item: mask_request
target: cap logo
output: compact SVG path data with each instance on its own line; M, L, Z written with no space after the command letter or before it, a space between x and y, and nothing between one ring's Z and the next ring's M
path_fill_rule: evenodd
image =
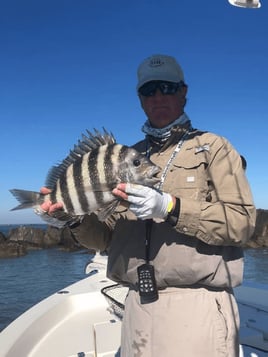
M163 62L160 58L153 58L155 59L151 59L149 65L152 67L156 67L160 66L164 64L164 60Z

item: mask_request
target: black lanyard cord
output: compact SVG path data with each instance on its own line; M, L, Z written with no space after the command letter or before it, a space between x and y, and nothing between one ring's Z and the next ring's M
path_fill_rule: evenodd
M153 221L152 219L148 219L147 221L146 219L146 230L145 247L145 253L146 263L149 263L150 259L150 250L151 234Z

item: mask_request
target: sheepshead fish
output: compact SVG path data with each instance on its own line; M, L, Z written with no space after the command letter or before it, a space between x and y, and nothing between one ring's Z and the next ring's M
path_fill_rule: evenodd
M112 194L113 187L114 189L119 182L127 182L140 184L152 187L160 180L154 176L160 171L159 167L155 165L146 157L132 148L124 145L117 144L113 134L109 133L104 129L102 133L95 129L94 133L87 131L87 135L82 134L82 138L65 159L58 165L52 167L48 173L45 186L53 190L48 194L43 194L38 192L15 189L9 190L21 204L11 210L17 210L31 207L35 208L47 200L63 203L63 209L55 212L56 218L63 221L69 221L78 216L82 216L93 212L98 215L99 220L104 221L113 213L121 201Z

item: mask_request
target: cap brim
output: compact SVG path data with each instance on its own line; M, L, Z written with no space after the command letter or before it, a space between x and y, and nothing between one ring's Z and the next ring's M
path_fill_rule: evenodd
M145 78L141 81L139 82L137 86L137 90L141 87L146 83L153 81L159 81L157 80L172 82L177 83L181 81L182 80L178 79L174 80L174 76L171 77L166 75L165 76L161 75L158 76L156 75L153 76Z

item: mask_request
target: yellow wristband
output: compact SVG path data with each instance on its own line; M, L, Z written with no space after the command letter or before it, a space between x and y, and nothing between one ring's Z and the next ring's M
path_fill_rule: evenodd
M173 200L171 196L171 200L168 204L167 208L167 212L170 213L172 211L173 207Z

